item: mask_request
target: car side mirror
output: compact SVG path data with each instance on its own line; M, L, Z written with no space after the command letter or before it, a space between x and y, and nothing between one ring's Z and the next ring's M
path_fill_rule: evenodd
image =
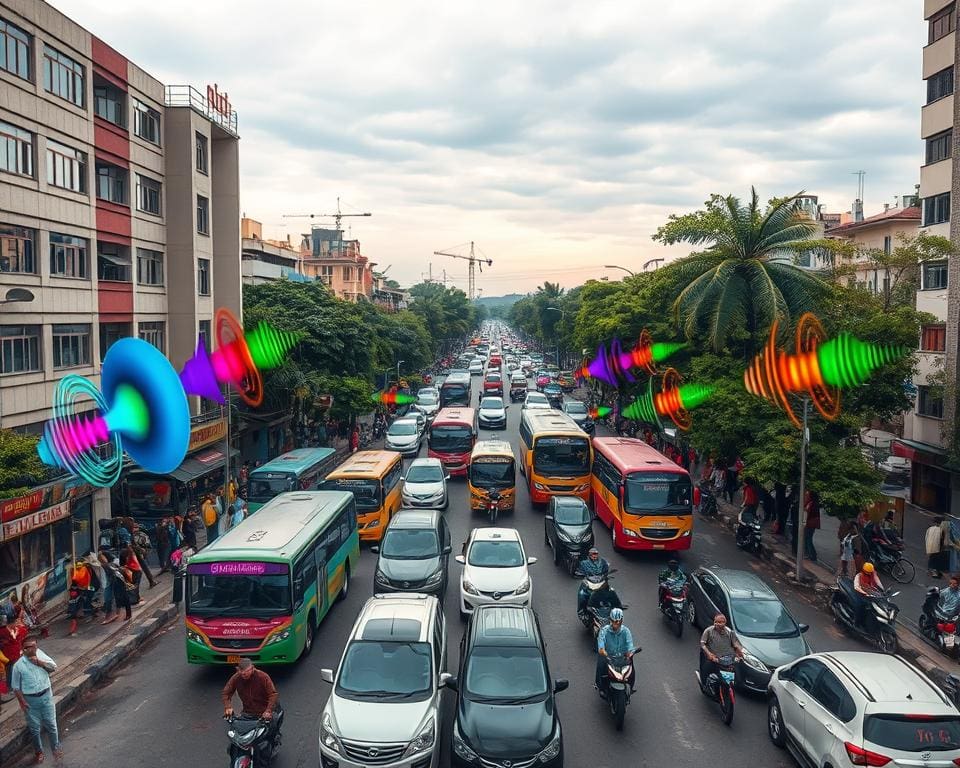
M453 691L458 691L458 678L448 673L441 673L441 684Z
M545 514L544 517L545 520L553 520L554 518L555 517L551 514Z
M439 677L438 684L438 688L444 688L453 677L450 673L442 672Z
M374 545L370 547L370 552L374 554L379 554L380 549L378 545Z
M566 679L556 679L554 683L554 693L558 693L568 689L569 687L569 681Z
M465 564L465 556L461 554L462 555L459 555L455 556L455 561L460 564L463 565Z
M442 550L442 554L446 555L448 554L452 551L452 547L449 545L445 545Z
M325 682L332 684L334 682L333 671L334 670L325 668L320 671L321 679Z
M405 481L406 479L405 475L401 475L400 479L401 481Z
M808 631L810 627L809 625L804 623L799 623L798 626L800 633L804 633Z
M450 481L451 480L451 476L449 474L444 476L444 480L446 481Z
M538 559L537 557L532 557L532 556L527 558L527 563L528 565L532 565L536 563Z

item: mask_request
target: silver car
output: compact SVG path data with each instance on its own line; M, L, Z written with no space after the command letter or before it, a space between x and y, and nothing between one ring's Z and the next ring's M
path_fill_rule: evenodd
M443 689L451 676L445 670L447 647L444 615L436 597L419 594L381 594L368 600L351 632L337 671L321 669L321 678L334 686L321 714L319 741L320 764L321 768L366 768L375 764L397 768L438 768L440 760L441 702Z
M447 509L449 504L447 489L447 481L449 477L445 472L440 459L436 458L417 458L412 461L403 479L401 494L403 507Z
M386 433L385 449L396 451L405 456L415 456L419 453L422 437L422 432L415 417L397 419L392 423Z

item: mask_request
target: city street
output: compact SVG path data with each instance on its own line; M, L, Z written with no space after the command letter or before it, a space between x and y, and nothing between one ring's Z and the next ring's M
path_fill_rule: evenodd
M502 523L519 528L529 552L541 559L534 567L534 601L548 645L548 654L554 675L570 679L570 689L559 696L564 730L565 763L569 766L689 766L742 764L745 760L769 768L794 765L790 757L773 746L765 733L765 702L746 695L739 697L735 720L729 729L720 722L715 706L700 694L694 675L698 636L687 630L679 641L661 618L655 604L657 573L667 558L662 554L615 555L602 526L595 522L600 551L618 571L615 583L628 607L626 620L643 650L637 657L638 691L628 711L624 731L619 734L593 688L594 654L574 611L577 582L554 567L543 541L542 510L531 507L521 486L519 509ZM153 766L210 765L226 764L224 725L220 717L220 690L232 670L190 666L185 663L182 623L177 622L62 723L67 766L136 764ZM371 595L374 557L364 550L348 601L337 606L319 629L313 654L295 667L271 670L285 708L284 743L276 767L317 766L318 715L330 689L320 678L321 667L336 667L346 636L362 604ZM680 558L687 571L702 563L760 569L758 562L734 548L732 536L697 518L693 549ZM797 621L811 624L807 637L815 650L862 648L786 585L761 572L785 601ZM452 481L449 519L456 546L480 520L467 514L463 480ZM461 630L456 607L458 565L451 561L451 585L446 598L452 671ZM507 437L516 447L520 404L510 407ZM444 762L449 738L449 724L444 725ZM482 432L481 439L503 434Z

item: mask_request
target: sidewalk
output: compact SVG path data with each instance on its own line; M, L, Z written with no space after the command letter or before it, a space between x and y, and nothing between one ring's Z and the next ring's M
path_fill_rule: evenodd
M133 618L127 622L120 620L102 626L98 620L85 624L82 619L76 636L67 636L69 624L64 612L50 621L48 638L38 638L39 647L58 663L58 668L51 676L54 697L61 726L63 714L74 706L79 699L119 664L127 659L150 637L177 616L178 607L171 602L173 580L171 574L158 575L156 586L151 590L145 577L141 594L144 604L133 608ZM0 765L8 765L19 752L29 744L29 736L19 704L12 694L4 697L0 715Z

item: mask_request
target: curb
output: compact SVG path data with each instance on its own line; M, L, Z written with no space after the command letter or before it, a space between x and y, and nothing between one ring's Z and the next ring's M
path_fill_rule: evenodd
M82 673L59 685L59 691L54 697L57 717L60 718L77 704L81 698L105 677L111 671L134 654L140 646L174 619L178 614L178 604L169 603L154 612L151 617L131 627L131 631L102 656L88 666ZM30 738L29 733L25 725L0 745L0 764L6 764L29 745Z

